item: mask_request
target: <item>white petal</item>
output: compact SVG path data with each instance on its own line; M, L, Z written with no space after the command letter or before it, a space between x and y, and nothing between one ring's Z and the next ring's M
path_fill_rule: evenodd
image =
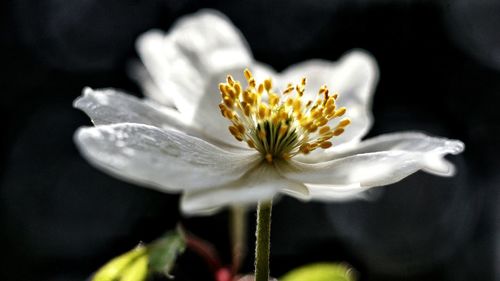
M195 106L190 105L189 100L192 96L198 97L202 95L205 82L203 78L195 67L183 54L171 39L167 38L165 34L159 30L151 30L141 35L136 42L136 47L142 62L152 79L165 97L151 97L160 103L165 99L171 100L180 111L192 114Z
M168 107L172 107L174 106L172 98L170 95L166 94L161 90L145 67L141 62L137 61L133 61L128 65L127 70L130 77L134 80L140 85L142 89L142 93L148 98L161 104Z
M202 10L192 15L181 18L172 28L169 35L176 44L191 61L194 64L199 67L204 74L220 73L236 67L247 66L252 62L252 57L247 44L243 36L240 32L225 15L215 10L210 10Z
M323 162L358 154L386 151L401 151L416 152L426 154L427 159L430 166L436 165L436 172L443 170L442 161L448 162L441 157L446 154L457 154L463 151L465 145L460 141L437 137L432 137L419 132L400 132L381 135L361 142L355 145L334 147L329 150L323 150L316 154L296 157L300 162L311 163ZM437 157L440 161L435 161Z
M83 95L76 99L73 106L83 111L91 118L93 123L97 125L120 123L136 123L150 125L165 129L172 128L194 135L199 135L199 131L183 119L177 111L167 107L156 108L133 96L118 91L114 89L102 89L96 90L86 87L83 91Z
M363 51L355 50L346 54L337 62L333 62L318 60L313 60L304 62L291 66L283 72L280 78L280 84L284 85L289 82L298 83L303 76L307 78L306 94L305 99L309 97L314 98L321 86L326 84L332 92L335 91L339 93L337 107L344 106L348 109L345 116L351 119L351 123L342 135L333 139L335 145L352 141L357 143L368 131L372 125L373 119L371 112L371 106L372 98L378 78L378 67L374 58L369 54ZM337 119L333 119L333 125L336 125Z
M261 82L268 78L272 78L274 82L274 80L280 76L276 72L272 67L268 65L258 61L254 61L252 65L250 66L249 67L254 77L257 82ZM265 97L266 95L262 96Z
M225 151L200 139L170 130L162 130L158 128L142 124L122 123L111 125L103 125L86 128L80 128L75 135L75 141L84 157L88 159L92 164L117 177L165 192L202 189L220 185L237 180L260 161L261 155L246 153L236 154Z
M190 191L184 194L181 203L181 210L187 215L199 214L210 215L226 206L233 205L253 205L262 200L267 200L271 199L280 192L292 192L297 195L302 192L307 192L307 189L301 184L281 177L276 171L274 167L264 162L263 163L245 175L239 180L227 184L219 187L197 191Z
M329 202L340 202L352 200L357 199L367 199L369 194L365 193L370 187L361 187L359 183L348 185L333 185L311 184L306 184L309 191L309 199L320 201Z
M394 183L419 170L423 170L445 176L453 175L452 165L443 159L445 153L458 153L460 149L456 147L461 143L457 142L450 146L437 148L428 152L397 150L390 150L365 153L353 155L315 164L304 163L293 159L280 166L280 172L286 177L290 179L307 183L329 185L347 185L358 184L362 187L367 187L380 186Z
M229 134L227 129L229 125L220 114L218 105L221 101L218 84L225 81L227 73L241 79L244 68L252 65L252 58L245 41L243 37L224 15L214 11L204 10L193 15L182 18L173 27L170 33L166 36L159 31L151 31L141 36L136 44L143 62L160 89L172 98L176 108L181 112L186 119L190 120L204 130L206 134L211 135L223 142L238 146L242 145Z

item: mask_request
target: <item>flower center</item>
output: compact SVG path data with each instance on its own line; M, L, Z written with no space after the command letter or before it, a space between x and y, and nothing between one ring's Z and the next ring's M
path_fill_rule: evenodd
M330 121L344 115L346 111L345 107L336 108L336 100L339 94L330 95L326 84L319 89L317 97L313 100L303 100L307 80L303 77L298 85L288 84L281 94L274 92L271 78L266 79L263 83L257 84L251 72L247 68L244 73L248 86L244 90L239 81L235 81L232 76L228 75L226 83L219 84L222 100L219 106L222 114L226 119L230 120L232 124L229 128L230 133L239 141L245 141L248 146L258 150L270 164L276 158L288 159L300 153L306 154L318 148L326 149L332 146L331 138L342 134L351 121L347 118L343 118L333 126Z

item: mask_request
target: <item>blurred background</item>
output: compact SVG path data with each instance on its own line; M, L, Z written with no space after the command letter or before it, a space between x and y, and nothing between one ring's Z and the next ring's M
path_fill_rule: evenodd
M393 185L378 189L376 201L361 201L339 204L302 203L286 197L274 207L271 266L272 276L280 276L294 267L316 261L340 261L349 263L356 269L360 280L500 280L500 175L498 170L500 162L500 1L418 1L363 0L341 1L312 0L274 1L222 1L126 0L44 1L18 0L0 2L1 89L0 116L3 126L0 142L0 280L84 280L104 262L143 241L148 242L170 229L180 220L194 233L216 245L224 262L230 262L226 211L213 217L182 219L178 212L178 196L163 194L118 181L91 167L78 153L71 138L77 127L91 124L86 116L70 106L84 86L121 88L140 96L140 89L126 76L126 63L137 57L133 44L138 35L151 28L168 29L178 17L207 7L222 10L244 34L256 58L280 70L293 63L312 58L336 60L349 49L362 48L370 52L379 62L380 78L373 104L375 123L369 136L401 130L422 130L432 134L460 139L467 144L464 154L450 158L459 168L454 178L442 178L419 173ZM175 271L178 280L212 280L208 268L200 258L189 252L182 256ZM252 254L245 260L244 271L252 271L253 259ZM253 248L253 235L250 227L248 245ZM248 215L251 226L255 216L251 211Z

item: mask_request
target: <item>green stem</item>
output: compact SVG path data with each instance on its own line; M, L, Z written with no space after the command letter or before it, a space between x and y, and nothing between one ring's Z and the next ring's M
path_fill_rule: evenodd
M256 243L255 256L255 281L269 281L269 266L270 244L271 213L272 211L272 201L267 201L265 202L259 202L258 206L257 215Z

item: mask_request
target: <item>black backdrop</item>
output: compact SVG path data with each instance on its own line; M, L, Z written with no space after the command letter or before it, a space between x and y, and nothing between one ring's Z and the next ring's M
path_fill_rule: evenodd
M178 196L162 194L118 181L92 168L79 156L71 137L77 127L90 124L88 118L70 106L84 86L121 88L140 95L138 87L126 77L125 65L135 54L133 43L137 35L153 27L167 29L176 18L204 7L216 8L227 14L248 40L256 58L280 70L293 63L317 57L335 60L350 48L364 48L378 60L381 75L374 100L375 125L369 135L412 129L463 140L467 151L453 159L460 171L455 178L439 178L420 173L392 186L381 188L378 201L337 204L302 203L286 197L275 206L272 239L272 275L278 276L295 266L314 261L346 261L355 267L361 280L495 280L498 276L499 252L498 167L500 76L500 3L493 1L384 1L357 0L353 1L176 1L171 0L45 1L18 0L1 2L1 104L2 136L0 140L0 280L84 280L104 261L132 247L139 241L150 241L180 220L177 203ZM228 261L227 213L223 212L213 217L183 219L186 226L198 235L216 244L224 260ZM211 280L208 270L198 257L189 252L180 259L176 270L177 280ZM252 256L245 261L245 271L252 271ZM253 241L250 228L248 245L251 249Z

